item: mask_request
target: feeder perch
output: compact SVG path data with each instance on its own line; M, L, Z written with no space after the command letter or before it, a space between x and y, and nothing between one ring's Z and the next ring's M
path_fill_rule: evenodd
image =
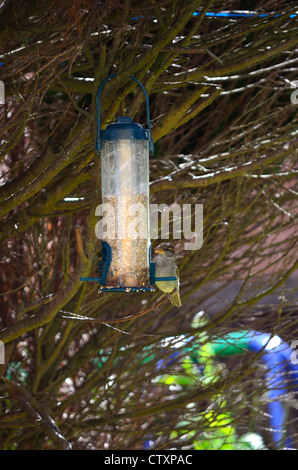
M140 292L155 291L153 286L157 280L176 280L176 277L155 277L155 264L151 259L150 226L149 197L149 154L153 154L154 148L151 131L148 94L141 82L134 77L130 76L141 88L145 96L148 129L143 128L141 124L135 123L128 117L118 117L115 122L108 125L104 130L100 130L100 93L105 83L117 74L112 74L105 79L98 88L97 97L97 135L95 147L96 151L101 154L101 185L103 207L108 207L111 219L113 230L108 230L102 243L102 262L98 263L98 277L81 278L81 281L96 281L100 283L99 292Z

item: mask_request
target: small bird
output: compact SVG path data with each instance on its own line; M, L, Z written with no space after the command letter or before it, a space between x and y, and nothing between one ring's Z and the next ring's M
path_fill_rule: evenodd
M152 260L156 263L155 268L155 277L177 277L177 280L160 281L156 281L156 285L161 291L171 295L170 296L171 302L173 306L181 307L181 302L179 290L179 271L175 263L175 247L170 243L166 242L162 243L153 250L156 255Z

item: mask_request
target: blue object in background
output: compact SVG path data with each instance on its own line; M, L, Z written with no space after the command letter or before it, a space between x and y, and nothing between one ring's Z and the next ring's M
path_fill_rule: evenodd
M280 14L274 14L274 12L268 13L259 13L252 11L237 11L233 11L211 12L207 12L202 14L208 18L226 18L231 19L254 18L264 18L272 16L273 18L277 18L281 16ZM193 17L199 16L203 13L197 11L193 13ZM297 17L297 13L293 13L288 15L289 18L293 18ZM144 16L138 16L140 17L135 17L130 20L133 21L146 17Z
M286 427L286 422L287 416L286 409L287 405L283 398L290 392L298 393L298 366L293 359L295 352L291 347L278 336L251 330L243 330L230 333L209 343L213 352L215 357L234 356L250 352L261 353L261 358L266 367L265 377L267 380L267 386L269 402L267 406L271 430L274 443L277 448L293 448L293 440L291 434ZM183 353L183 349L176 350L172 347L173 351L168 360L161 359L156 364L157 369L165 370L172 364L178 360ZM144 449L153 448L154 442L151 436L144 444ZM189 338L185 343L184 349L189 350L188 342L194 338ZM202 374L201 369L198 369L198 373ZM196 362L195 356L191 359Z
M222 12L217 12L219 13L211 12L206 12L205 15L206 17L223 18L235 18L233 19L242 18L264 18L268 17L274 13L261 13L259 14L255 12L239 11L224 11ZM295 14L290 14L288 18L292 18L298 16ZM198 16L202 13L198 12L195 12L193 16ZM276 18L282 16L279 14L277 14L272 17Z
M294 350L278 336L272 336L268 334L257 332L252 332L248 350L258 352L263 350L262 360L267 367L266 378L268 381L268 397L270 401L268 404L268 409L270 416L270 422L272 429L273 439L277 447L283 443L286 448L293 447L292 437L286 429L286 411L284 402L279 400L279 398L292 391L297 393L298 389L298 364L294 364L292 357ZM289 390L287 386L287 381L289 384Z

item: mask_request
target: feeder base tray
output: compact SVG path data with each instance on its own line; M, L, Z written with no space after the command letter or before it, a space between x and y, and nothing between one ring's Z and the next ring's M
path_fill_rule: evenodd
M126 293L133 292L155 292L155 289L152 287L122 287L104 286L99 288L98 293L105 292L128 292Z

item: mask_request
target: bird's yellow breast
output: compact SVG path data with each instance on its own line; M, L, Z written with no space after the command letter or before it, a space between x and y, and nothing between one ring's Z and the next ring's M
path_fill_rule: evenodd
M177 281L156 281L156 286L162 291L166 293L171 293L177 286Z

